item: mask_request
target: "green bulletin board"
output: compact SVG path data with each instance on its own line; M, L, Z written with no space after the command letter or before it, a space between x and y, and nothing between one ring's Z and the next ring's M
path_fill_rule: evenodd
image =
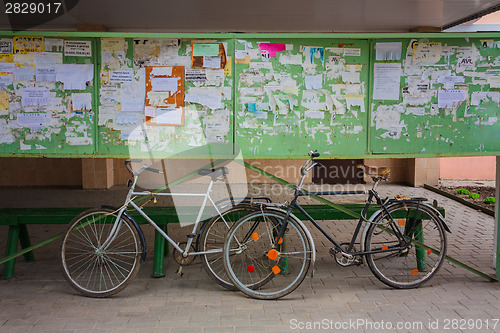
M364 40L312 39L279 39L237 39L235 55L236 79L235 140L246 156L257 157L275 157L282 158L303 157L305 151L316 148L325 158L349 155L362 155L367 153L368 93L369 54L368 41Z
M206 144L234 143L240 147L245 158L302 158L307 150L316 149L326 158L405 157L496 155L500 154L500 37L498 33L458 34L433 33L428 34L162 34L32 32L2 32L0 36L0 156L61 157L163 157L178 154L189 157ZM182 118L174 118L176 108L166 102L168 95L182 101ZM151 76L146 81L146 66Z
M0 150L3 156L14 154L50 156L54 155L79 156L91 155L94 151L94 132L93 122L96 113L95 100L93 94L96 57L96 49L95 40L91 38L60 38L28 37L19 38L10 36L0 38L0 42L4 47L0 56ZM55 73L73 73L66 76L66 81L62 83ZM10 53L9 45L13 45ZM66 52L62 51L66 45Z
M98 124L99 154L123 157L133 156L138 157L164 157L192 149L208 143L227 143L233 141L232 120L232 92L231 55L233 51L232 40L222 38L216 39L142 38L102 38L100 47L101 59L100 86L100 112ZM146 117L144 101L146 97L145 84L145 66L150 66L168 69L175 66L182 68L184 84L184 122L182 126L151 124ZM120 72L130 76L124 78L125 82L118 82L111 77ZM204 52L192 55L193 45L208 47ZM213 64L203 63L205 56L220 62ZM215 46L215 55L212 54ZM226 59L216 59L222 57Z
M500 99L500 50L498 41L491 38L417 39L377 40L371 43L372 82L371 111L372 116L371 151L375 154L407 154L411 153L442 154L480 153L498 151L500 147L499 103ZM383 96L389 90L391 74L382 73L385 65L391 72L390 65L394 65L402 71L395 85L398 89L399 95L393 99L376 99L377 92ZM391 46L397 54L397 42L399 42L400 59L393 54L390 60ZM382 79L376 77L381 75Z

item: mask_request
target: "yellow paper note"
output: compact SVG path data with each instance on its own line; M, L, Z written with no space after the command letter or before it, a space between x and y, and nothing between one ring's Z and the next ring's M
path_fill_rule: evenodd
M15 62L14 61L14 59L12 54L0 54L0 62L9 63Z
M10 110L9 109L9 96L7 91L0 91L0 111Z
M227 59L226 65L224 69L224 75L227 76L232 76L232 65L231 56L228 56Z

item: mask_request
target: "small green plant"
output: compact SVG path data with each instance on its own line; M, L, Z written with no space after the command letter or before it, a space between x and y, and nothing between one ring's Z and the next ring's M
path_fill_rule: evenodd
M470 193L471 192L466 189L463 188L456 190L457 195L458 194L465 195L469 195Z
M481 196L478 194L473 192L469 194L468 197L472 199L477 199Z
M494 204L496 202L495 197L487 197L484 199L484 203L489 204Z

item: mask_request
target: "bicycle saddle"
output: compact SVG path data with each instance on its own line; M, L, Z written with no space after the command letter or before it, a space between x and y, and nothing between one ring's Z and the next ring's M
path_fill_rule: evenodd
M198 174L202 176L205 176L218 177L229 173L228 169L225 167L217 167L219 168L211 169L202 169L198 170Z
M390 173L390 169L386 167L372 167L362 164L358 164L356 167L363 170L364 173L371 177L375 177L386 178L388 177Z

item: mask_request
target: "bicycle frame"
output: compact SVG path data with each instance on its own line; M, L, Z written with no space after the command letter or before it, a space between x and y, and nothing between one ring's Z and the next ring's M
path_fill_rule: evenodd
M302 177L295 191L294 197L289 206L286 212L285 218L277 239L284 237L290 216L295 207L342 253L354 256L404 250L410 244L398 228L394 226L394 220L388 210L386 203L382 201L375 189L379 183L380 179L375 180L373 187L367 191L337 191L315 192L304 192L301 188L308 171L318 164L317 162L312 163L314 156L311 156L306 163L302 166L301 171ZM347 249L342 248L342 246L319 225L315 219L311 216L297 203L297 199L302 196L309 196L314 195L316 196L329 195L368 194L368 198ZM390 227L403 246L393 247L383 250L352 252L357 238L360 232L363 222L372 223L371 220L366 218L368 210L374 199L384 213L391 217ZM421 199L409 199L405 202L415 202L420 203Z
M112 243L121 227L121 217L126 211L128 206L131 206L149 223L178 251L185 257L192 255L215 253L222 252L222 250L214 249L209 251L199 252L190 252L189 250L192 244L202 216L208 201L212 204L218 214L229 229L229 225L213 200L210 195L213 185L213 179L211 179L208 187L206 193L164 193L162 192L153 194L150 192L136 192L135 188L140 172L138 174L134 174L134 179L129 190L124 204L120 209L112 229L108 237L98 250L103 252ZM203 201L193 226L192 232L188 236L186 247L183 249L162 230L132 199L133 196L167 196L171 197L175 196L194 197L202 197Z

